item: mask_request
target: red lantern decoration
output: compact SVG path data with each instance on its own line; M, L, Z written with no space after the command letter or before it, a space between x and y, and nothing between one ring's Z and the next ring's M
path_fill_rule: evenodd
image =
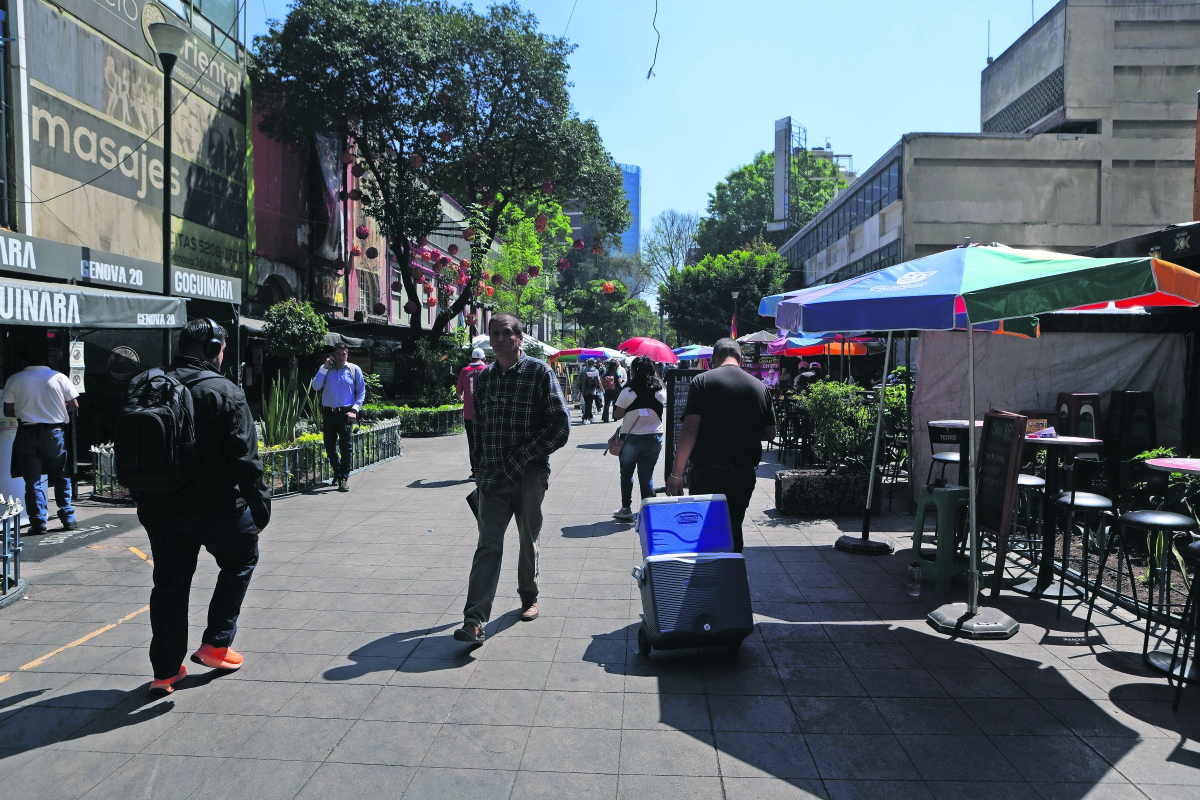
M459 247L455 244L451 244L448 248L448 252L449 252L451 256L456 256L459 251Z
M370 229L365 225L361 225L356 228L355 233L356 237L361 240L364 240L370 236Z
M468 241L472 241L475 235L475 231L472 227L467 227L463 232L463 236L464 240Z
M419 170L423 165L423 158L419 154L413 153L408 159L410 167L414 170Z
M405 312L409 314L413 314L417 313L419 309L419 305L414 301L410 300L405 303L404 308Z
M423 280L424 276L424 272L418 267L412 267L411 272L412 277L415 282L419 282Z
M492 276L492 283L497 286L503 285L504 280L504 276L498 273Z
M420 255L422 261L429 262L432 258L432 254L427 250L423 250Z
M379 254L378 248L373 246L367 248L366 253L367 258L373 260L377 258Z
M594 243L591 249L591 254L598 256L602 254L602 246L598 243Z
M535 219L535 231L540 234L546 231L548 224L548 217L545 213L537 215Z
M403 282L399 279L395 279L391 284L391 288L394 293L403 293Z
M333 266L334 270L340 275L344 270L346 265L343 258L339 257L333 261Z
M478 318L477 314L473 313L469 313L464 315L464 321L467 325L472 327L476 326L478 322Z
M582 239L575 239L573 243L573 248L576 250L581 250L586 246Z
M351 174L356 178L360 177L364 174L366 170L364 166L359 163L355 163L351 168Z
M560 270L564 271L568 269L570 265L568 260L564 257L558 260L557 265Z
M614 293L615 289L615 284L612 282L605 282L603 285L603 290L606 294L610 294Z
M515 276L515 280L518 285L523 286L527 285L529 281L530 277L526 272L520 272Z
M377 302L373 306L373 313L376 315L382 315L387 312L386 306L382 303Z
M443 255L438 262L440 266L444 267L449 264L449 258Z
M349 197L349 193L345 190L340 190L338 193L338 199L342 201L346 201Z
M426 304L431 308L435 307L438 303L437 296L431 295L426 299Z
M544 194L548 195L552 193L554 188L553 183L549 181L545 181L539 187Z
M439 140L444 143L449 143L453 139L453 135L449 130L444 130L438 133Z
M536 265L528 267L528 275L532 278L537 278L540 273L540 269Z
M434 290L434 285L430 282L425 282L423 285L423 289L426 294L431 294Z
M494 288L490 286L489 286L487 287L486 288L486 294L489 298L490 297L494 295Z
M344 151L340 156L341 162L345 165L351 165L354 161L354 155L348 151Z
M363 255L361 249L358 245L354 245L351 247L350 254L355 257Z
M356 188L351 190L350 189L348 196L350 200L356 201L360 201L364 198L361 189Z

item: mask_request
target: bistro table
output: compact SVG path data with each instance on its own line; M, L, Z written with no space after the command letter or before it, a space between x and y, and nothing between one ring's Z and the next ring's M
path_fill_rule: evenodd
M1152 458L1143 463L1149 468L1158 471L1196 475L1200 475L1200 458L1168 458ZM1171 673L1172 651L1156 650L1147 654L1146 659L1151 667L1165 674ZM1187 665L1186 680L1200 680L1200 669L1198 669L1197 661L1193 656ZM1173 672L1177 677L1184 673L1183 665L1178 665ZM1167 548L1163 548L1162 558L1164 565L1169 555ZM1147 626L1152 623L1148 619Z
M1056 581L1054 577L1053 560L1057 529L1057 514L1052 503L1059 493L1058 476L1061 447L1080 447L1093 448L1102 444L1102 440L1071 436L1039 437L1030 435L1025 437L1026 444L1047 447L1046 468L1046 507L1050 512L1043 535L1041 560L1037 576L1011 587L1013 591L1032 596L1046 596L1052 593L1064 598L1081 597L1081 592L1074 587L1066 585L1065 580ZM1064 579L1069 552L1070 538L1068 533L1064 538L1063 569Z
M964 487L969 487L969 450L970 444L969 437L964 437L960 447L959 476L957 485ZM966 428L969 422L964 419L953 419L951 420L937 420L928 422L927 426L937 426L951 428ZM982 428L983 420L975 420L975 428Z

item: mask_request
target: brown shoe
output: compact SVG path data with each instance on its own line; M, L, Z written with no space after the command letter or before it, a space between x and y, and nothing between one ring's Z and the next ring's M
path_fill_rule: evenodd
M537 602L535 601L528 604L523 604L520 620L524 622L534 621L539 615L539 610Z

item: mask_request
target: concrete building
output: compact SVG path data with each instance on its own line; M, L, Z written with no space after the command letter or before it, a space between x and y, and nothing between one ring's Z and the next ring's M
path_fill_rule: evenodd
M1197 91L1200 87L1200 5L1169 0L1152 3L1115 0L1062 0L984 70L981 79L981 133L909 133L781 248L792 269L803 273L803 285L833 282L954 247L967 238L1071 253L1191 219Z

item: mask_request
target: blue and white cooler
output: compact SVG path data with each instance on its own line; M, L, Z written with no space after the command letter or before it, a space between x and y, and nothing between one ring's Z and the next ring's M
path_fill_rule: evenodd
M643 620L638 636L639 652L647 657L653 648L668 649L722 645L737 647L753 630L752 610L744 557L734 551L727 501L723 494L652 498L643 501L637 524L644 562L632 570L642 596Z

